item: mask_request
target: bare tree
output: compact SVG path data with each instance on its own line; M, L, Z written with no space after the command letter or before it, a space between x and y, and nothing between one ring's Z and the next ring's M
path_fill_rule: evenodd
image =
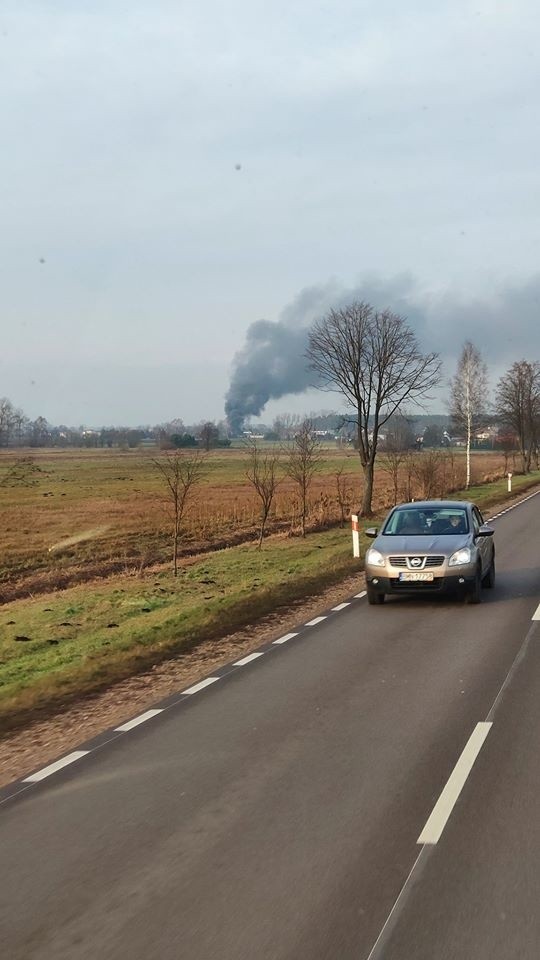
M537 462L540 431L540 363L522 360L514 363L503 377L499 380L496 396L496 405L498 414L504 422L515 430L518 440L523 472L528 473L531 468L531 461L534 456Z
M512 454L514 461L517 448L517 442L514 434L506 432L498 435L496 439L496 447L501 450L504 458L504 468L503 468L505 475L508 471L509 459Z
M35 447L46 446L50 440L50 434L49 425L47 421L44 417L40 416L34 421L30 422L29 426L30 432L30 446Z
M463 481L462 458L456 455L454 448L446 448L441 454L441 467L440 471L441 489L441 495L446 495L455 491L463 488Z
M207 421L200 424L196 431L200 446L207 452L218 443L219 437L219 432L215 422Z
M397 504L399 497L399 482L401 470L407 459L414 441L414 437L410 417L398 411L388 422L384 444L384 454L380 462L381 469L389 476L392 485L393 505Z
M298 488L300 500L300 513L302 537L306 537L306 520L308 509L308 495L315 474L320 465L322 455L321 446L315 434L312 422L308 419L304 419L294 436L292 446L287 452L287 458L285 464L285 473L294 481Z
M173 551L173 570L175 578L178 573L178 547L183 519L185 515L189 499L195 486L203 480L205 472L204 456L198 451L188 454L177 450L173 453L165 452L164 456L158 459L154 458L152 462L160 475L165 487L165 500L167 511L172 523Z
M427 500L432 499L436 494L440 484L440 473L444 455L441 451L431 449L417 454L413 461L412 469L419 486L421 498Z
M4 397L0 399L0 446L9 446L11 434L15 422L16 412L11 402L8 398Z
M398 410L388 421L385 428L385 438L383 446L385 451L405 451L414 448L415 443L414 418L407 413Z
M17 443L18 446L22 446L25 430L29 423L29 419L20 408L16 408L14 412L13 421L13 425L16 431Z
M409 503L413 499L413 482L415 474L414 469L415 460L418 455L416 452L409 451L406 456L404 463L404 469L402 472L404 475L404 482L402 487L401 498Z
M471 341L465 341L458 362L456 373L450 383L450 395L449 406L453 422L464 431L466 443L466 477L465 488L469 489L471 476L470 460L471 442L474 430L478 428L481 421L487 414L488 382L487 367L479 351Z
M302 422L301 415L285 413L275 417L272 427L272 432L281 440L292 440L301 426Z
M313 370L317 372L323 389L340 391L353 408L359 456L364 476L363 500L360 512L362 516L372 516L374 468L380 429L404 403L417 403L438 383L440 367L438 355L434 353L422 354L415 335L405 318L386 310L380 313L364 302L354 302L338 310L331 310L327 316L314 324L310 332L307 357Z
M392 487L393 506L397 504L399 499L399 483L401 471L403 466L406 462L410 452L406 450L386 450L382 458L378 462L382 470L390 479Z
M351 511L353 496L353 490L350 484L350 476L345 471L343 465L336 470L334 475L336 483L336 501L338 505L340 513L340 528L344 527L346 518Z
M280 461L280 452L274 448L263 450L259 447L256 439L247 441L248 458L245 473L248 480L252 485L261 503L260 524L258 543L258 548L261 548L268 519L279 481L278 468Z

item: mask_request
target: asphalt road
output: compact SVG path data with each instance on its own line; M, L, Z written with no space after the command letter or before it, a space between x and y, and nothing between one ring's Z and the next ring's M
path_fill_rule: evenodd
M0 805L0 955L11 960L302 960L445 960L536 960L540 954L540 622L532 619L540 603L540 498L536 496L496 520L497 584L478 607L442 599L394 599L374 609L360 598L246 664L77 761ZM470 771L452 811L437 818L440 802L469 758ZM418 843L428 821L441 838ZM477 754L461 756L471 736L479 735Z

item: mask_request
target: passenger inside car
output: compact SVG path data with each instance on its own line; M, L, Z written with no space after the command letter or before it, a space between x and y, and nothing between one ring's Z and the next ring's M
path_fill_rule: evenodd
M424 527L417 512L415 511L404 511L401 521L399 533L403 535L420 535L424 534Z

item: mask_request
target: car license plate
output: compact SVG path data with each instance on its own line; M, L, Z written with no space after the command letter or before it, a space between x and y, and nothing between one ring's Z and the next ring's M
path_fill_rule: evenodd
M433 572L429 571L402 571L399 575L399 581L416 582L420 581L427 582L433 581L434 577Z

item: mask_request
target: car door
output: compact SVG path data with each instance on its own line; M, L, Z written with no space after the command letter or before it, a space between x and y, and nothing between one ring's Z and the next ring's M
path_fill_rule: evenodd
M491 543L489 537L483 537L479 536L479 531L484 522L483 518L478 508L474 506L472 511L474 538L481 556L482 570L483 576L487 571L491 562Z

